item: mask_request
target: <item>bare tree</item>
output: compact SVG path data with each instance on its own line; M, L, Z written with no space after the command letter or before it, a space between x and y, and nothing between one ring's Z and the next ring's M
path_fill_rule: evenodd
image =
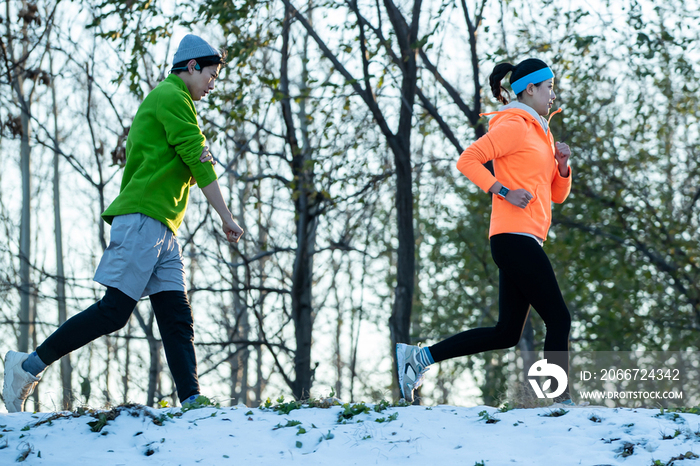
M472 66L474 73L474 101L471 107L464 102L459 93L438 71L422 50L419 34L422 4L421 0L412 1L410 21L406 19L398 6L391 0L386 0L382 3L383 9L377 4L374 16L379 25L375 26L363 15L356 0L347 0L347 6L356 18L357 38L360 50L362 77L355 77L341 61L338 54L331 50L308 19L294 7L291 0L283 0L286 7L314 40L323 54L362 100L370 111L394 157L395 199L398 245L396 253L396 285L394 291L394 303L389 323L392 346L399 342L411 342L410 324L414 298L415 268L415 245L413 203L413 173L411 140L414 121L414 103L417 97L438 123L444 134L461 153L461 147L452 130L439 113L435 104L430 101L418 86L418 54L460 110L466 114L470 122L477 130L477 137L485 133L479 117L480 102L479 65L476 43L476 35L486 1L482 1L475 22L471 18L466 3L462 2L470 39ZM398 120L396 132L392 130L384 111L377 101L370 65L369 33L373 34L387 54L388 61L396 66L400 74L396 80L399 91L396 101ZM393 50L392 45L384 36L382 21L383 14L387 14L399 51Z
M16 133L20 138L20 162L22 177L22 201L19 256L20 264L20 277L19 350L26 353L29 349L29 344L34 318L31 314L31 306L30 302L32 290L31 277L31 176L31 108L37 86L37 81L44 72L39 68L32 69L32 65L41 63L41 58L37 58L35 51L40 45L52 23L53 14L49 15L43 28L37 5L23 0L20 11L15 13L19 17L20 31L14 31L15 22L10 20L12 16L11 0L6 0L5 40L0 46L3 56L5 77L11 88L13 99L19 114L16 118ZM26 90L27 84L31 84L30 88Z
M60 175L59 165L61 157L59 147L58 108L55 85L55 75L53 69L53 54L49 51L49 67L51 71L51 89L54 137L53 178L54 220L55 251L56 257L56 294L58 309L58 322L60 327L67 319L67 313L63 245L61 216ZM62 390L62 409L72 410L72 368L70 355L66 355L60 361Z

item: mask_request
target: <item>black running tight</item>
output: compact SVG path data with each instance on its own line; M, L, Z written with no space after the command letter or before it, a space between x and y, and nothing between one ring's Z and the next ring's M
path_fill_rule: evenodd
M181 401L199 392L194 342L193 318L191 308L186 293L182 291L165 291L149 296L154 310L167 360ZM82 312L72 317L65 322L36 349L37 354L44 363L48 365L101 336L112 333L124 327L128 322L137 302L116 288L108 287L103 298Z
M549 363L556 363L568 373L568 345L571 319L549 260L541 246L532 238L526 236L513 234L498 234L490 239L492 256L499 269L499 319L495 327L472 329L459 333L428 348L435 362L486 351L513 347L519 342L531 305L541 317L546 327L546 335L544 345L544 355Z

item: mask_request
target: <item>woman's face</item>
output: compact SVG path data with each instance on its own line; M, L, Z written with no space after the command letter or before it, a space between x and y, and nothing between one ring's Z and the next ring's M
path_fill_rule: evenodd
M538 87L533 84L529 84L526 90L524 97L523 102L533 108L540 115L544 116L548 115L556 96L553 89L554 85L554 79L552 78L542 82Z

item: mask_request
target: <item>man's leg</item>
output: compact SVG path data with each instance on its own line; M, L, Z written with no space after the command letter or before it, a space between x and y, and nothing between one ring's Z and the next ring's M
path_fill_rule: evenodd
M40 345L36 350L37 354L45 364L49 365L69 353L83 346L101 336L112 333L124 327L128 322L137 302L116 288L108 287L104 297L84 311L70 318Z
M193 316L190 304L185 291L163 291L150 296L157 321L169 367L176 385L179 399L183 402L193 395L200 394L197 373L197 365L194 344Z
M126 325L136 304L134 300L115 288L108 287L104 297L84 311L67 320L30 355L12 351L8 352L5 358L5 370L3 392L3 397L9 413L22 411L24 402L40 379L39 375L46 367L67 354L83 346L99 337L113 332L120 329Z

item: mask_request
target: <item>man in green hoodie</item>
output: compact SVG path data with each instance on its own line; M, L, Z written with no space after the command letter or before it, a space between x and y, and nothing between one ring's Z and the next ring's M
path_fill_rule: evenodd
M243 232L233 218L223 198L213 166L213 161L198 123L194 102L203 99L213 88L221 67L225 63L223 55L198 36L188 34L181 42L174 57L171 74L146 97L136 113L126 142L126 162L119 195L101 216L111 226L110 243L101 260L93 279L107 287L104 297L84 311L70 318L31 354L10 351L6 354L3 396L8 412L22 411L26 398L30 395L46 367L62 357L99 337L126 326L139 298L149 296L154 310L167 359L181 403L193 402L200 393L197 375L192 312L186 292L185 272L180 247L175 237L184 217L191 187L196 183L221 219L223 232L229 242L238 242Z

